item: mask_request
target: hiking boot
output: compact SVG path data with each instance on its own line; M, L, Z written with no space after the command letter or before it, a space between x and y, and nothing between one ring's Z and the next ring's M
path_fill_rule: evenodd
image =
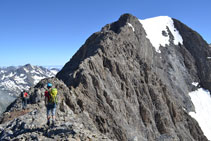
M52 125L54 128L55 124L55 121L52 121Z
M48 119L47 123L48 127L50 125L50 121Z

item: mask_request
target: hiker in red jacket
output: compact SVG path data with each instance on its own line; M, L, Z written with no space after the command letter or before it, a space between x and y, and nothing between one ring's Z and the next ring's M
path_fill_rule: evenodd
M27 101L29 97L27 92L24 90L23 91L21 95L22 99L22 109L24 109L24 111L27 107Z

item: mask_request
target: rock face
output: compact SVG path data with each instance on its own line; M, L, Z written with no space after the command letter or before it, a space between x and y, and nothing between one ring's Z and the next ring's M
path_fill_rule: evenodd
M7 112L2 115L0 128L0 139L5 139L10 140L15 138L22 139L31 139L73 140L77 138L81 140L107 140L130 141L151 141L188 140L207 141L207 140L197 122L189 116L188 111L194 111L194 107L188 93L198 88L191 83L198 82L201 87L211 90L210 84L210 63L207 57L211 56L207 43L194 31L175 19L172 19L174 26L179 32L183 39L182 43L175 44L176 38L168 25L162 32L162 35L169 38L169 44L159 47L160 52L157 52L147 34L143 24L135 17L129 14L121 15L118 21L107 25L99 32L94 33L56 76L56 78L45 79L38 83L35 87L30 89L30 100L29 111L24 112L20 110L20 99L17 99L13 104L8 107ZM50 128L45 127L45 109L43 101L43 94L47 82L51 82L59 90L59 103L57 113L57 124L56 128ZM13 116L14 119L8 118Z

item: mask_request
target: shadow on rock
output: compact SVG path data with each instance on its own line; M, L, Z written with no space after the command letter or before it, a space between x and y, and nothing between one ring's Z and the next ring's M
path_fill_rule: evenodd
M45 136L49 137L58 136L67 136L72 135L73 136L77 133L72 129L63 129L59 128L61 129L51 129L50 131L46 131L44 135Z

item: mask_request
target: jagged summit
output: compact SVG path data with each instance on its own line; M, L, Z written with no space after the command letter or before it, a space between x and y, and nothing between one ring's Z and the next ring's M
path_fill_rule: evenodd
M31 64L27 64L23 66L23 67L31 69L33 69L33 66Z
M134 141L139 140L143 141L184 140L193 140L208 141L197 121L188 114L196 110L189 95L192 92L196 90L210 89L210 70L211 65L207 58L211 55L206 42L202 39L200 35L179 21L168 17L158 17L165 21L159 30L158 38L163 37L165 42L159 46L158 51L151 36L147 30L145 23L137 18L129 14L125 14L120 17L118 21L108 24L100 31L95 33L88 38L85 43L56 76L58 78L45 79L39 82L35 87L30 89L32 106L30 107L32 111L14 120L8 121L5 114L1 120L3 124L1 130L0 139L13 139L11 132L15 135L15 138L29 138L38 136L43 139L52 139L44 132L45 116L41 113L45 111L44 104L41 96L45 89L47 82L51 82L58 89L59 95L59 103L57 113L57 127L48 132L54 139L59 140L63 138L75 139L72 130L81 140L85 140L89 138L93 140L103 140ZM17 99L7 110L8 114L17 109L20 105L20 99ZM21 133L17 131L23 123L25 125ZM78 129L79 125L85 132L83 137L80 129ZM36 120L23 120L25 116ZM30 135L24 132L30 130ZM41 92L35 92L38 88ZM65 131L63 134L58 130ZM71 123L75 126L70 127ZM39 97L40 101L35 99ZM55 135L52 131L56 131Z

